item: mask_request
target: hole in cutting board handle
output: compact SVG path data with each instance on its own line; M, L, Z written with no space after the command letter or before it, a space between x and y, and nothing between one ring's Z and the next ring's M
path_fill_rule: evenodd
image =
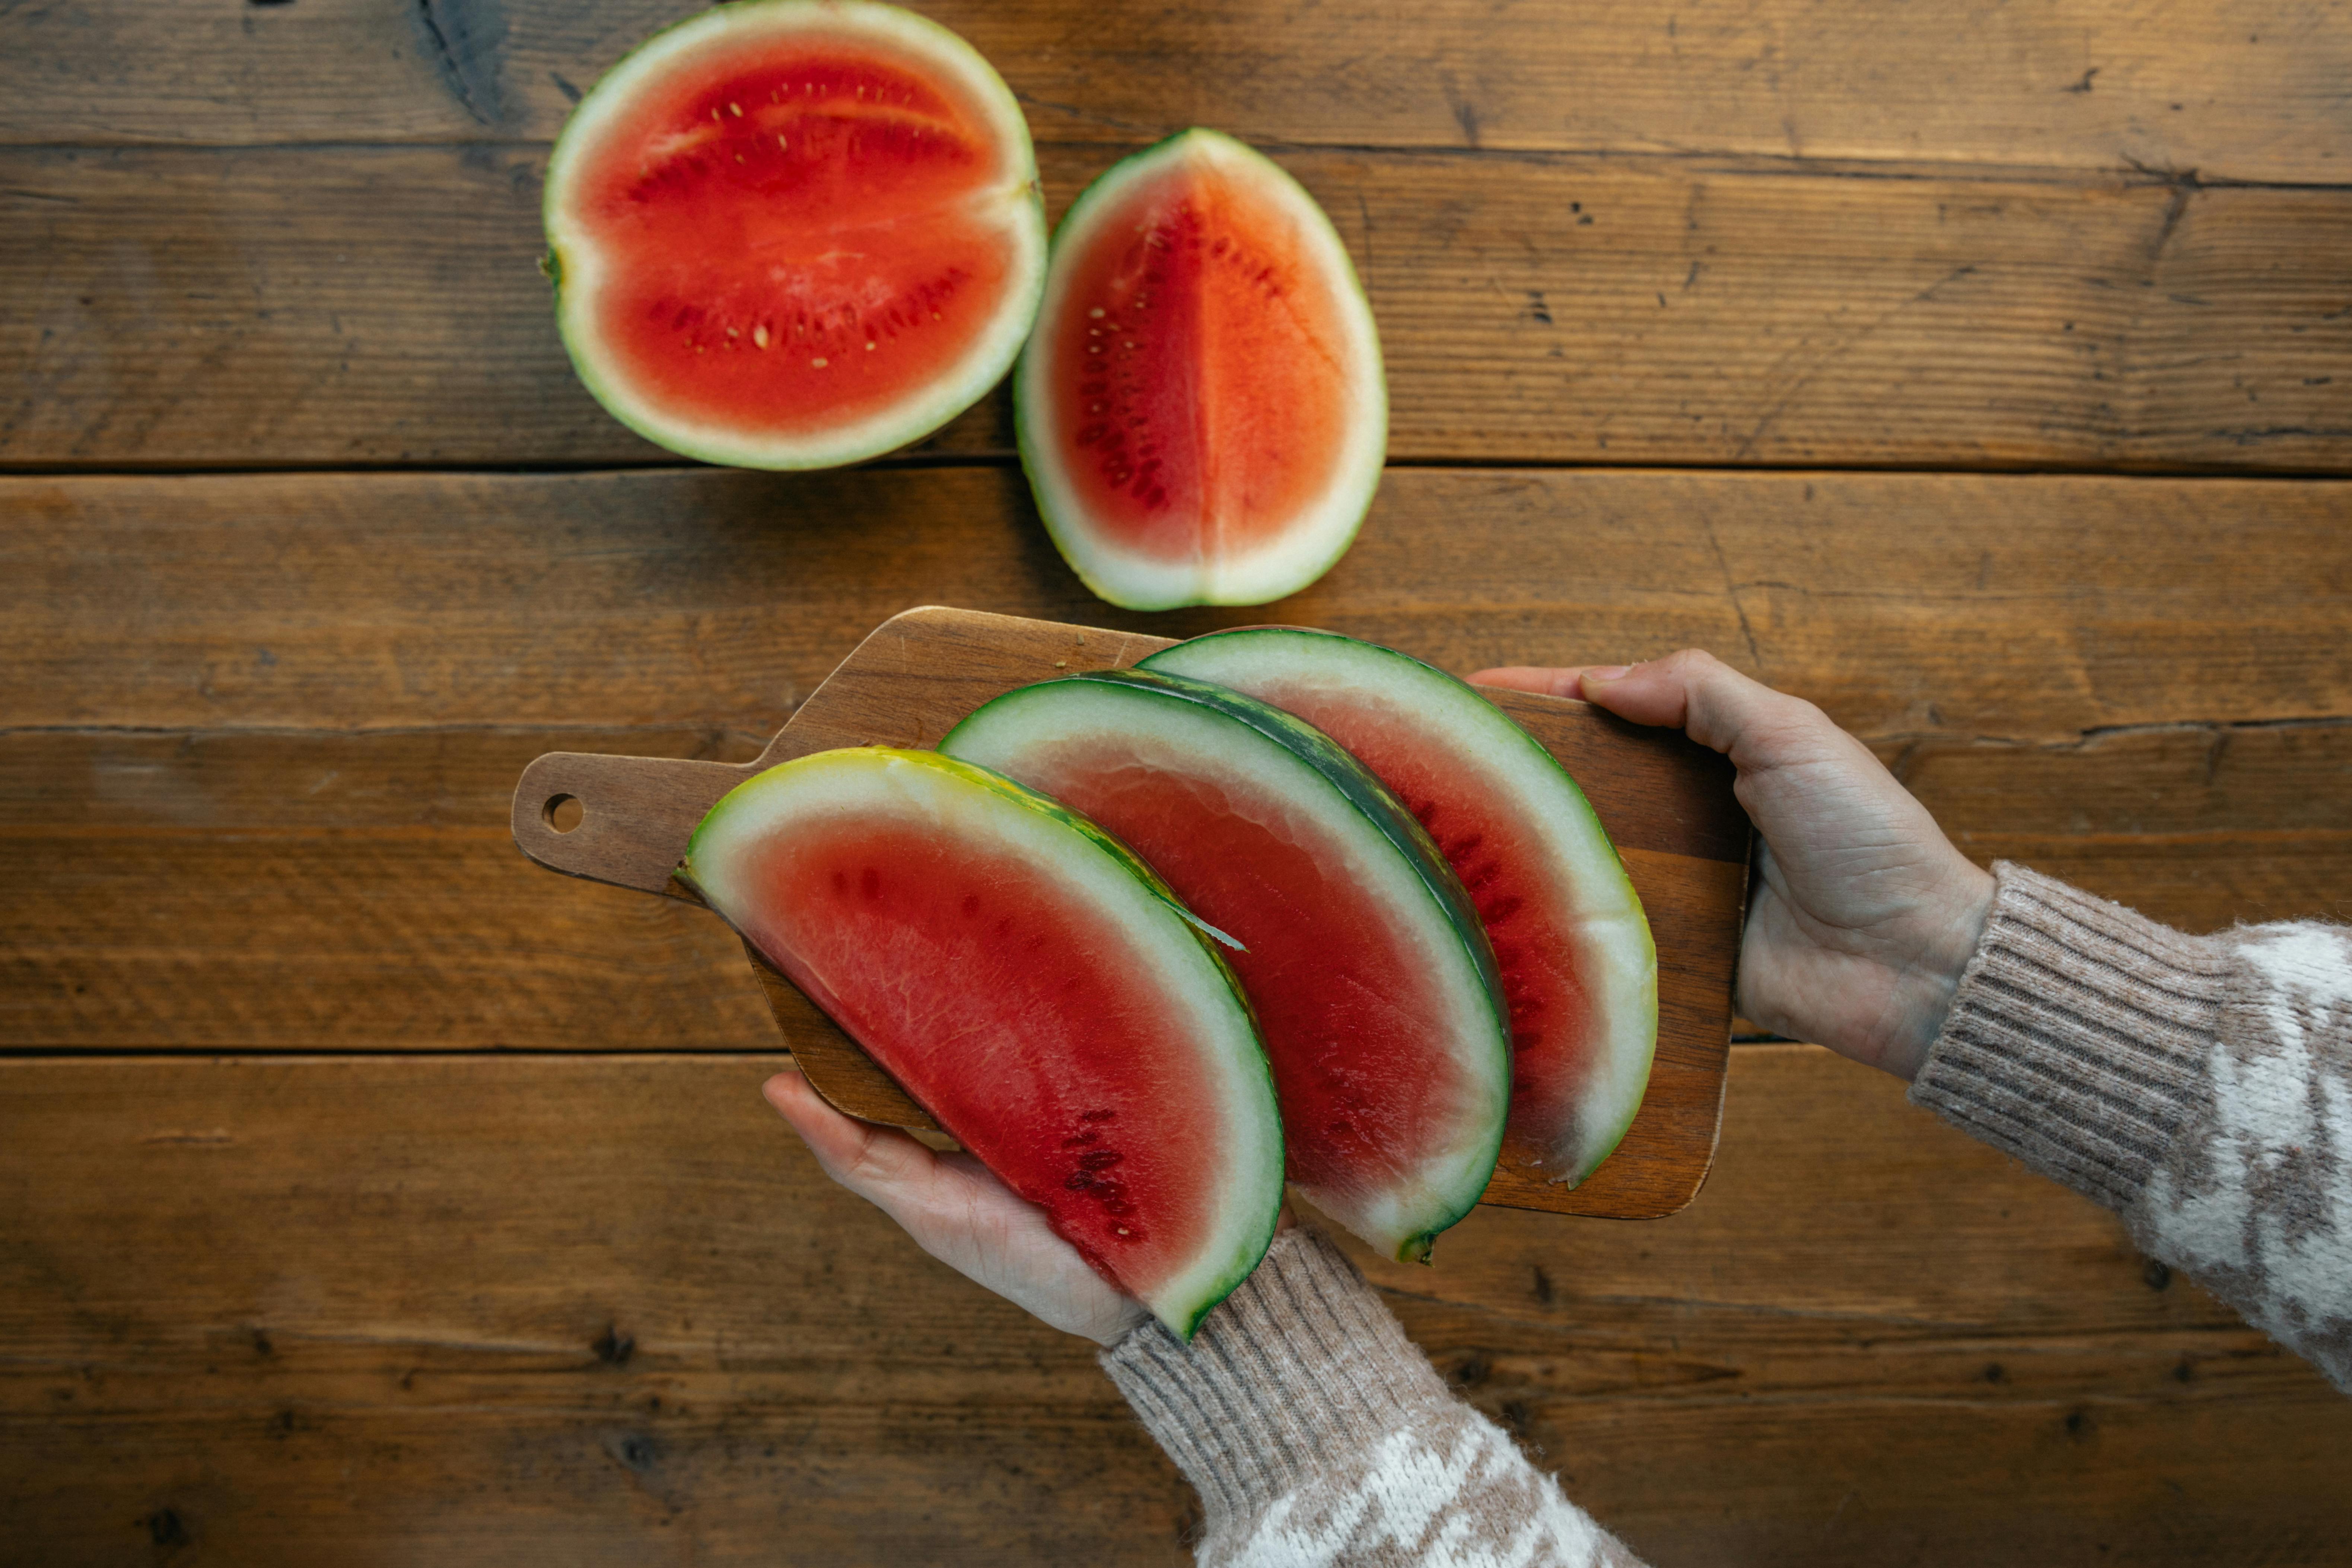
M584 816L584 805L577 797L569 794L556 794L547 799L541 808L542 819L551 829L559 834L568 834L579 826Z

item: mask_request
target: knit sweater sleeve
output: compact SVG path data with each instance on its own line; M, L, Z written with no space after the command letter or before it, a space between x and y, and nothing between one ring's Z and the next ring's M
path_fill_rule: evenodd
M2315 922L2267 925L2193 939L2018 866L2001 865L1987 932L1962 977L1945 1026L1913 1086L1912 1098L1962 1129L2121 1214L2137 1243L2151 1256L2188 1272L2352 1394L2352 930Z
M1206 1320L1188 1346L1150 1322L1103 1353L1102 1363L1150 1432L1200 1492L1207 1520L1197 1560L1207 1568L1422 1568L1471 1563L1506 1568L1640 1568L1633 1555L1564 1498L1551 1477L1532 1466L1502 1430L1451 1394L1350 1263L1327 1239L1302 1226L1280 1236L1256 1272Z

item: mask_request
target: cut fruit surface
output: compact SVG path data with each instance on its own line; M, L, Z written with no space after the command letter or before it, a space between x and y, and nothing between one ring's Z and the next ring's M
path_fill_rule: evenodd
M922 437L979 399L1009 368L1032 323L1044 277L1045 229L1032 142L1018 107L998 75L960 37L910 12L865 0L738 0L661 33L609 72L575 109L551 156L543 206L562 332L583 383L614 416L663 447L711 461L754 468L808 468L860 460Z
M1210 684L1148 672L1112 669L1021 688L982 707L941 741L942 752L991 767L1053 795L1118 836L1157 870L1194 912L1244 946L1227 955L1257 1014L1281 1101L1291 1182L1328 1215L1393 1257L1425 1258L1434 1236L1471 1209L1491 1175L1504 1129L1510 1065L1499 985L1474 910L1433 846L1386 787L1325 735L1259 701Z
M1048 1220L1102 1274L1182 1337L1255 1267L1275 1233L1285 1159L1272 1083L1249 1009L1232 973L1149 868L1090 823L1013 781L934 752L861 748L816 753L766 771L732 791L709 811L691 839L684 872L702 896L843 1028L956 1139Z
M1328 632L1266 626L1212 634L1156 653L1140 667L1213 681L1247 692L1311 722L1346 747L1395 791L1444 851L1478 906L1510 1005L1514 1056L1510 1147L1565 1182L1582 1182L1618 1144L1642 1102L1654 1052L1658 1020L1655 952L1643 908L1620 859L1580 788L1548 751L1472 687L1402 653Z
M1302 587L1325 573L1350 543L1375 492L1386 447L1387 398L1377 331L1346 249L1315 200L1276 165L1230 137L1194 129L1116 164L1076 200L1055 235L1044 305L1014 379L1021 456L1057 548L1095 593L1127 608L1268 602Z

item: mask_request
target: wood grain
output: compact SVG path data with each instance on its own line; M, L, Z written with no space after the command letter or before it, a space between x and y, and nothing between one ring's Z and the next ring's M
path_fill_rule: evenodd
M0 468L491 467L504 471L0 480L0 1046L12 1052L386 1052L330 1059L0 1059L0 1555L29 1562L1182 1563L1199 1507L1075 1344L945 1271L816 1172L754 1098L773 1023L732 937L692 907L546 875L514 853L504 818L517 770L548 749L745 762L869 626L927 601L1182 636L1267 612L1125 617L1087 599L1044 543L1014 475L1001 400L953 425L914 460L988 468L815 478L512 470L667 461L597 411L569 374L533 265L544 150L579 89L689 0L93 0L0 8ZM1040 135L1053 205L1128 147L1200 121L1266 143L1330 208L1370 288L1391 360L1396 456L1496 472L1392 471L1365 539L1332 577L1274 612L1414 648L1446 665L1613 661L1696 642L1823 704L1884 756L1973 857L2013 856L2187 928L2352 910L2352 501L2326 481L1756 472L1759 466L2344 473L2352 446L2352 141L2345 0L1976 0L1891 9L1860 0L1575 5L924 0L1003 67ZM1548 1456L1578 1498L1660 1564L2336 1563L2352 1518L2340 1479L2350 1406L2209 1298L2134 1258L2112 1220L1902 1107L1895 1085L1801 1047L1736 1048L1718 1173L1683 1215L1624 1227L1481 1208L1422 1270L1370 1267L1452 1383ZM1528 472L1545 464L1738 465L1748 472Z
M693 731L455 731L375 733L22 731L0 735L0 840L12 858L16 896L0 902L0 1038L15 1048L56 1051L420 1050L745 1050L776 1037L753 981L730 935L700 910L545 874L514 852L503 818L517 773L547 748L744 759L761 742ZM2352 726L2242 731L2213 772L2190 731L2112 736L2066 749L1951 742L1910 745L1909 780L1945 826L1979 860L2010 855L2189 931L2313 915L2352 917Z
M2139 175L1907 170L1898 178L1735 160L1276 149L1334 216L1360 267L1381 331L1391 391L1391 457L1402 461L2343 469L2352 418L2352 282L2337 261L2352 245L2352 191L2209 187ZM663 456L605 416L577 384L556 335L539 258L541 148L366 146L0 151L0 287L11 300L0 355L19 377L0 400L0 465L48 468L646 463ZM1012 443L1001 396L924 444L926 452L1005 457ZM1056 211L1118 149L1049 145L1040 153Z
M2343 182L2352 146L2340 93L2352 56L2338 6L2237 0L2161 13L2115 0L1973 0L1889 19L1864 0L1763 0L1736 8L1663 8L1614 0L1572 9L1438 0L1404 14L1369 0L1276 9L1224 0L1171 9L1134 0L937 0L919 8L966 36L1007 77L1042 137L1124 142L1206 123L1258 140L1355 145L1643 153L1685 151L1801 158L1929 158L2049 166L2198 169L2210 178ZM191 8L164 0L96 0L70 7L17 8L0 20L0 142L78 143L551 140L579 92L652 30L698 9L691 0L608 0L593 7L541 0L402 7L357 0L310 0L280 8Z
M1574 774L1625 861L1657 947L1657 1047L1643 1104L1621 1143L1598 1173L1571 1189L1549 1179L1539 1148L1507 1141L1482 1202L1567 1214L1652 1219L1680 1210L1697 1192L1713 1160L1732 1016L1730 992L1746 893L1750 833L1724 760L1675 733L1637 731L1577 701L1498 690L1489 697ZM1127 667L1170 645L1166 638L934 605L902 612L861 638L754 760L739 765L672 758L549 752L522 771L509 818L516 845L535 862L568 876L701 901L674 877L695 826L723 794L768 768L831 749L871 745L925 748L995 696L1064 671ZM786 1043L812 1083L835 1108L871 1121L931 1131L940 1125L826 1016L811 1007L747 941L745 947ZM558 805L578 805L578 819L559 825Z
M979 707L1016 688L1077 671L1129 667L1173 644L1173 638L935 605L901 611L859 639L753 760L731 764L698 759L552 752L537 758L516 784L508 820L519 848L550 870L646 892L678 894L673 878L694 828L723 795L761 772L817 752L864 746L930 748ZM1668 863L1696 858L1745 865L1748 852L1748 823L1731 796L1729 765L1678 733L1633 727L1578 700L1494 689L1486 695L1576 776L1618 848L1649 854L1664 878L1674 874ZM583 811L559 826L557 805L575 801Z
M772 735L858 637L909 604L945 602L1174 637L1266 618L1324 626L1417 651L1444 668L1615 662L1696 644L1823 707L1872 741L1988 739L2062 745L2121 727L2352 718L2352 668L2341 652L2352 609L2352 492L2332 483L2030 476L1392 470L1356 546L1319 584L1266 609L1132 615L1091 599L1050 550L1016 474L950 469L770 476L691 471L565 476L423 475L0 479L0 712L12 726L373 730L432 726L645 726Z
M515 774L547 746L647 752L665 743L650 731L452 731L364 735L27 733L0 736L0 837L13 859L16 896L0 902L0 1038L17 1050L421 1050L741 1051L777 1037L738 947L718 922L685 905L548 876L514 852L503 819ZM2192 931L2247 921L2352 915L2352 791L2344 787L2352 728L2336 728L2332 756L2252 750L2209 787L2201 757L2168 757L2119 742L2046 757L2029 748L1969 748L1978 783L1947 794L1931 766L1916 781L1946 827L1979 860L2008 855ZM678 731L667 744L679 754L709 753L708 736ZM2036 784L2010 794L1998 786L2006 765Z
M879 1213L829 1184L755 1097L774 1059L462 1058L11 1063L0 1077L0 1522L15 1550L42 1561L147 1560L160 1524L217 1561L296 1563L370 1549L442 1561L715 1562L1181 1562L1190 1498L1076 1342L1054 1333L919 1254ZM1367 1264L1411 1331L1459 1388L1542 1450L1580 1500L1654 1561L1694 1564L2082 1562L2204 1563L2219 1542L2267 1563L2329 1563L2352 1516L2329 1467L2352 1433L2352 1405L2191 1286L2149 1276L2111 1218L1903 1106L1895 1084L1808 1048L1737 1051L1718 1180L1681 1216L1629 1227L1484 1209L1449 1235L1432 1268Z

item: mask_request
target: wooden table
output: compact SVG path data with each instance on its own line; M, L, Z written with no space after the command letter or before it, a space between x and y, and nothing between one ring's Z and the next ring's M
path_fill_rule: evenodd
M540 172L569 100L684 0L94 0L0 14L0 824L14 859L0 943L0 1556L26 1563L1179 1563L1196 1505L1077 1344L961 1282L827 1183L756 1099L775 1037L734 944L707 916L533 870L507 841L506 790L542 750L747 757L866 628L922 601L1185 634L1258 613L1124 616L1089 599L1042 538L994 399L906 459L812 478L716 472L676 463L604 417L570 376L534 267ZM1884 754L1973 856L2017 858L2192 929L2352 910L2352 19L2342 0L1591 3L940 0L1029 108L1055 210L1122 151L1196 121L1263 144L1324 201L1363 268L1391 355L1395 465L1355 552L1276 615L1388 640L1448 665L1622 659L1697 643L1823 705ZM2352 1405L2190 1285L2135 1256L2114 1220L1903 1106L1898 1086L1800 1044L1740 1044L1714 1182L1685 1215L1643 1226L1481 1211L1426 1269L1371 1270L1435 1363L1659 1564L2346 1563Z

